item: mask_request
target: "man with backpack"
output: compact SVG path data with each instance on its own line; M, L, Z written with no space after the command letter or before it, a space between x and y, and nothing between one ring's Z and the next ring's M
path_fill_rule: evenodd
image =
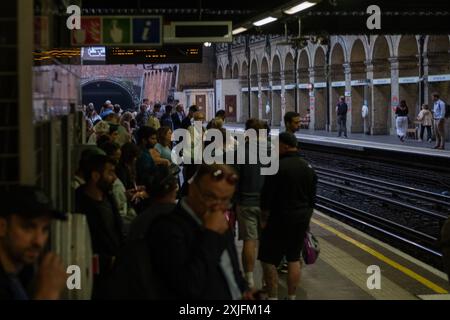
M447 105L440 98L439 94L436 92L432 94L432 98L434 103L434 120L436 139L436 143L433 149L437 149L444 150L445 148L445 119L447 115L446 113Z

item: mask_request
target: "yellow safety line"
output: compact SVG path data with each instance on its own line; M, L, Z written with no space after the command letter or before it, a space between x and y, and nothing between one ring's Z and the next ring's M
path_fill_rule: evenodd
M439 294L447 294L448 291L427 279L408 268L403 266L387 257L379 252L356 240L346 235L332 227L325 224L313 218L312 217L311 221L316 224L343 239L349 242L389 265L402 272L408 276L414 279L435 292Z

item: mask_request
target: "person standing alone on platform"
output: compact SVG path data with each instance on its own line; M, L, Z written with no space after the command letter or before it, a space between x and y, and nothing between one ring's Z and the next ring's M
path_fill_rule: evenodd
M364 131L364 133L368 135L370 134L369 119L369 111L368 107L366 103L364 103L361 110L361 115L363 119Z
M433 149L438 149L445 150L445 121L446 105L440 98L439 93L433 93L432 96L434 104L434 122L436 138L436 144Z
M403 142L404 142L408 126L408 111L409 111L405 100L400 100L400 105L396 108L395 112L396 116L396 122L397 134L402 143Z
M289 300L295 300L297 288L300 280L301 272L301 265L300 260L305 234L308 229L313 210L316 192L317 177L312 167L300 157L297 145L297 139L292 133L284 132L279 135L279 151L280 157L278 174L265 177L264 185L261 193L262 229L258 258L263 264L264 277L268 289L269 299L278 299L278 278L276 267L285 255L288 263L288 273L287 277L288 295Z
M344 137L347 138L347 134L346 121L347 116L348 106L345 101L345 97L341 96L338 103L336 107L337 120L338 128L338 137L341 137L342 133L344 133Z

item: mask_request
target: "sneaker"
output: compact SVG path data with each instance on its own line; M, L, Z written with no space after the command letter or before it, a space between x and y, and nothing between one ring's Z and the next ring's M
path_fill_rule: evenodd
M281 265L277 268L278 272L285 274L288 273L288 264L286 263L281 263L283 264L279 264Z
M432 143L432 139L428 139L428 143Z
M423 142L423 140L422 139L418 139L418 142Z

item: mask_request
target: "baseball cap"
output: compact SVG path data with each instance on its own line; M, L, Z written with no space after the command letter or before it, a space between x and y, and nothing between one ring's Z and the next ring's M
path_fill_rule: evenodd
M113 113L114 113L114 111L110 109L108 109L104 111L100 114L100 116L103 120L104 119L109 115Z
M31 185L18 185L10 188L5 192L3 193L4 199L3 203L5 204L0 212L0 216L5 217L12 214L16 214L26 218L32 219L44 216L48 216L55 219L65 220L67 216L63 212L53 209L50 200L43 191L36 187Z

